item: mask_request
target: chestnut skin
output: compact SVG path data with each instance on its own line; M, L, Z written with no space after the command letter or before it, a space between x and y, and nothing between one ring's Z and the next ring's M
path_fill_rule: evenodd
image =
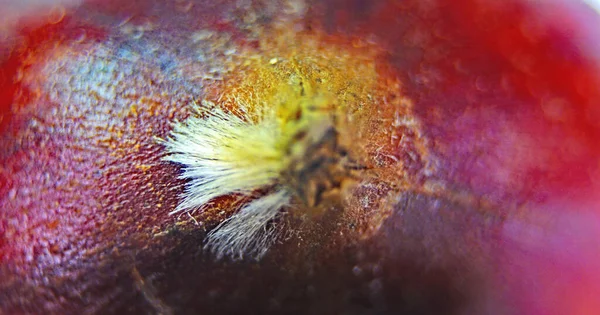
M598 193L600 117L599 52L593 41L600 17L582 3L561 1L544 2L473 0L441 1L345 0L272 2L268 1L98 1L64 4L21 17L0 41L0 308L6 314L55 313L149 313L172 314L252 313L529 314L590 314L599 309L600 274L593 265L600 258ZM377 59L383 70L400 81L404 95L412 101L431 155L435 157L435 169L413 187L393 190L389 179L360 187L353 193L367 201L358 211L360 216L347 216L348 209L332 209L302 228L287 221L285 227L299 231L286 234L261 261L216 260L202 249L203 237L224 215L207 217L197 225L191 218L167 215L175 207L184 188L179 166L161 161L162 149L154 137L167 137L173 119L186 119L191 103L222 83L204 78L208 74L219 75L230 48L256 49L270 27L284 20L302 29L321 32L346 43L358 38L373 43L385 52ZM211 29L210 48L198 31ZM438 185L444 189L421 189Z

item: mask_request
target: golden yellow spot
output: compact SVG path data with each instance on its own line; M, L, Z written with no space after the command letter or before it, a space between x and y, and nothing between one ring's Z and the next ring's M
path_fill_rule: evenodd
M151 168L151 165L143 164L137 164L136 163L135 168L140 170L144 172L145 172Z
M134 116L137 116L138 114L137 110L137 106L135 105L131 105L130 109L130 113Z

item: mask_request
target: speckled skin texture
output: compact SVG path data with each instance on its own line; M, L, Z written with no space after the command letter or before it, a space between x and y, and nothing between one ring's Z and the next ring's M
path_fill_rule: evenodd
M598 274L554 266L551 254L548 263L527 240L538 240L524 231L562 229L559 218L548 205L587 203L597 190L598 158L598 79L595 66L564 33L523 5L510 2L500 6L484 1L341 1L272 3L268 1L226 2L162 1L95 1L65 12L63 18L24 28L16 41L2 43L2 83L0 163L0 313L106 313L215 314L219 313L402 314L507 314L524 312L562 314L584 299L586 294L568 295L571 283L598 293L596 284L573 282L583 276L595 280ZM217 261L201 249L205 233L227 215L228 199L217 200L217 211L191 216L168 216L178 203L185 183L177 178L180 167L161 161L163 150L154 137L167 137L173 120L188 117L191 102L214 96L234 83L236 62L247 54L267 54L260 40L282 25L328 34L324 45L350 45L359 37L382 50L376 63L382 76L401 83L402 96L411 102L410 116L421 122L418 132L383 124L370 124L374 140L357 144L368 148L394 130L412 139L423 138L421 151L384 139L392 158L372 155L374 166L403 165L400 173L391 167L357 186L344 203L305 221L294 215L282 223L287 232L261 261ZM367 114L394 117L381 103L365 104ZM557 289L543 285L560 270ZM546 304L531 301L534 296L563 300ZM526 283L542 287L532 296ZM427 152L427 165L413 151ZM573 251L588 249L578 243ZM594 210L576 210L587 215Z

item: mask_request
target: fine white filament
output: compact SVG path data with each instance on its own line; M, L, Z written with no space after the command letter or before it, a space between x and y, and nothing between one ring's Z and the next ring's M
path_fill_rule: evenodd
M289 204L290 194L283 188L277 186L277 181L284 167L285 153L281 147L283 131L273 112L262 112L251 114L242 109L237 112L226 112L218 107L205 112L194 115L182 123L176 122L170 137L163 141L167 153L165 160L183 165L181 178L188 180L182 200L178 206L171 214L204 209L214 198L233 194L251 197L257 189L266 188L275 191L258 198L245 205L235 214L223 222L208 234L205 247L218 257L229 256L235 259L241 259L248 256L258 259L264 254L275 239L276 230L268 225L281 212L281 208Z

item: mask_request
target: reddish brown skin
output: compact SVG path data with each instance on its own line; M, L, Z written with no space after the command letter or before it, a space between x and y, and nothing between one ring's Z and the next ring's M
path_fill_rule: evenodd
M244 313L406 313L413 314L542 312L524 297L510 295L511 290L528 290L518 282L524 270L509 267L533 253L516 253L503 243L504 222L538 217L537 207L564 196L574 205L596 191L590 173L598 169L598 113L592 110L599 100L597 68L560 29L561 21L540 21L543 32L527 33L517 26L532 19L531 7L509 1L499 8L476 0L450 1L430 10L422 1L329 1L312 4L304 24L340 37L377 35L377 43L387 50L382 71L401 78L406 96L412 99L433 153L438 157L438 169L432 176L448 185L442 194L426 194L417 188L388 198L389 186L385 184L355 192L381 201L388 216L371 237L358 238L356 230L363 231L377 205L365 206L365 222L348 222L340 211L332 211L275 246L261 262L217 261L201 249L203 237L214 220L201 227L174 224L178 220L166 213L176 205L184 184L178 179L179 167L160 161L161 148L153 137L166 137L172 119L184 119L189 113L189 102L202 98L202 82L193 75L205 69L191 58L197 48L186 39L194 31L204 28L230 33L240 46L257 46L249 28L238 20L225 20L224 13L239 14L231 5L201 1L182 14L182 8L163 1L99 1L82 6L58 23L22 28L20 41L2 61L0 77L0 210L0 313ZM116 26L131 14L133 23L152 22L156 27L140 41L129 41ZM543 98L560 98L569 103L559 121L539 105ZM107 53L104 64L113 63L114 69L84 68L98 60L103 48ZM75 59L80 51L90 51L88 60ZM106 115L95 125L93 115ZM51 102L71 93L63 102ZM554 302L559 310L570 306ZM268 16L258 23L269 24Z

